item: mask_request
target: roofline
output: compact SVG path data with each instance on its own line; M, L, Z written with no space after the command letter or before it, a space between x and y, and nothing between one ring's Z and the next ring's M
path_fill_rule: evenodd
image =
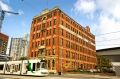
M47 8L43 10L37 15L32 18L35 19L46 14L53 11L58 9L59 10L61 9L57 6L53 7L55 8L49 9ZM46 10L50 11L45 13L45 14L40 14L44 11Z
M100 49L96 50L96 52L104 51L113 50L120 49L120 47L114 47L110 48Z
M34 16L32 20L33 20L46 14L55 10L59 10L63 13L68 17L70 18L68 19L70 19L76 23L78 26L79 24L79 28L80 26L84 31L85 29L85 27L83 26L71 17L61 9L57 6L55 6L55 7L49 10L50 9L46 8L50 11L44 14L41 14L41 13L38 15ZM92 33L91 32L91 31L88 33L94 36L95 39L95 35ZM46 10L45 8L43 11Z
M9 36L5 34L0 32L1 35L9 38Z

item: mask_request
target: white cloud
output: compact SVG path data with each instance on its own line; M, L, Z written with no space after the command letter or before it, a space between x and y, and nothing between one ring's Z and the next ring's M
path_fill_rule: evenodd
M116 5L115 9L113 11L113 15L115 18L120 20L120 5Z
M103 34L104 33L109 32L120 31L120 22L115 20L115 19L110 17L106 15L100 15L98 22L99 20L99 25L98 23L99 27L99 28Z
M82 12L86 14L87 13L93 13L95 11L96 7L96 6L93 0L77 0L77 1L74 5L74 10L78 12Z
M120 41L119 40L120 36L120 32L116 33L112 33L110 32L115 32L120 31L120 22L115 20L114 18L110 18L109 16L105 15L100 15L98 22L99 23L95 25L99 28L96 28L99 30L99 34L103 34L105 35L97 36L96 35L96 39L97 43L96 41L97 47L97 49L101 48L105 48L120 46ZM106 33L111 33L109 34L104 34ZM117 40L112 40L112 39L116 39ZM107 40L109 41L104 41ZM99 42L100 41L102 42Z
M7 4L2 1L4 0L0 0L0 11L1 9L4 10L10 11L11 9L11 7L7 5Z
M76 13L77 10L77 15L80 16L79 14L82 14L88 17L89 16L92 14L93 16L93 20L95 20L91 27L94 32L94 34L103 34L107 33L112 32L120 31L120 0L103 0L105 1L101 0L77 0L75 4L74 3L74 8L73 12ZM113 33L100 36L96 38L96 41L104 40L101 42L97 42L97 45L101 45L102 46L97 46L98 49L102 47L102 48L109 47L120 46L120 41L119 39L117 40L111 40L109 39L117 38L115 39L119 38L120 38L120 32L116 33ZM103 41L105 40L109 40L111 41ZM90 20L89 17L88 19ZM114 45L117 44L119 45Z
M106 48L120 46L120 42L119 40L120 36L120 32L118 32L116 31L120 31L120 8L119 10L120 6L120 0L114 0L116 1L110 0L103 0L105 1L100 0L96 0L97 8L99 10L100 10L99 16L97 22L96 21L96 26L97 26L100 33L99 34L109 33L111 34L106 34L99 37L98 36L96 41L100 40L104 40L101 42L97 42L97 49L102 48ZM114 39L113 38L117 40L110 40L110 39ZM112 32L116 32L118 33L110 33ZM105 40L109 40L111 41L103 41ZM102 46L99 46L100 45Z
M110 0L103 0L105 1L100 0L96 0L97 9L100 10L101 10L101 12L107 15L109 15L115 18L116 19L120 19L120 0L114 0L116 1Z

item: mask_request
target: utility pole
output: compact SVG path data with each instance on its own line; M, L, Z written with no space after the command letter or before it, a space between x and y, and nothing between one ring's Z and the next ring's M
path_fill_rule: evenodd
M1 13L0 18L0 32L1 34L2 25L5 15L5 13L8 13L18 15L19 13L12 12L12 11L0 10Z
M1 12L0 21L0 33L2 28L2 23L4 19L5 13L3 10L1 11L0 12Z

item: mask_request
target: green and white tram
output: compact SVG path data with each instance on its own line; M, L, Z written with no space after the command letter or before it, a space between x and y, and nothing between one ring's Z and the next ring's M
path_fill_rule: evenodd
M33 60L28 60L14 61L0 62L0 73L3 74L11 74L22 75L26 75L41 76L47 76L48 74L48 70L46 68L46 64L44 60L40 60L36 59L35 60L31 59Z

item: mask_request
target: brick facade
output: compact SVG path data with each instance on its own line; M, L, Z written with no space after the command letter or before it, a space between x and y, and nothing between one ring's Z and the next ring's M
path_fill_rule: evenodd
M0 33L0 54L6 54L7 47L8 41L9 36L8 38L8 36L2 33Z
M55 9L48 10L44 10L39 16L35 16L33 19L31 27L30 37L29 56L30 57L38 57L42 59L46 59L47 61L47 68L51 71L57 72L61 71L74 70L79 68L84 69L90 69L95 67L96 63L96 54L95 41L95 37L92 33L91 35L90 29L88 26L85 28L83 27L71 18L61 10L58 8L53 8Z

